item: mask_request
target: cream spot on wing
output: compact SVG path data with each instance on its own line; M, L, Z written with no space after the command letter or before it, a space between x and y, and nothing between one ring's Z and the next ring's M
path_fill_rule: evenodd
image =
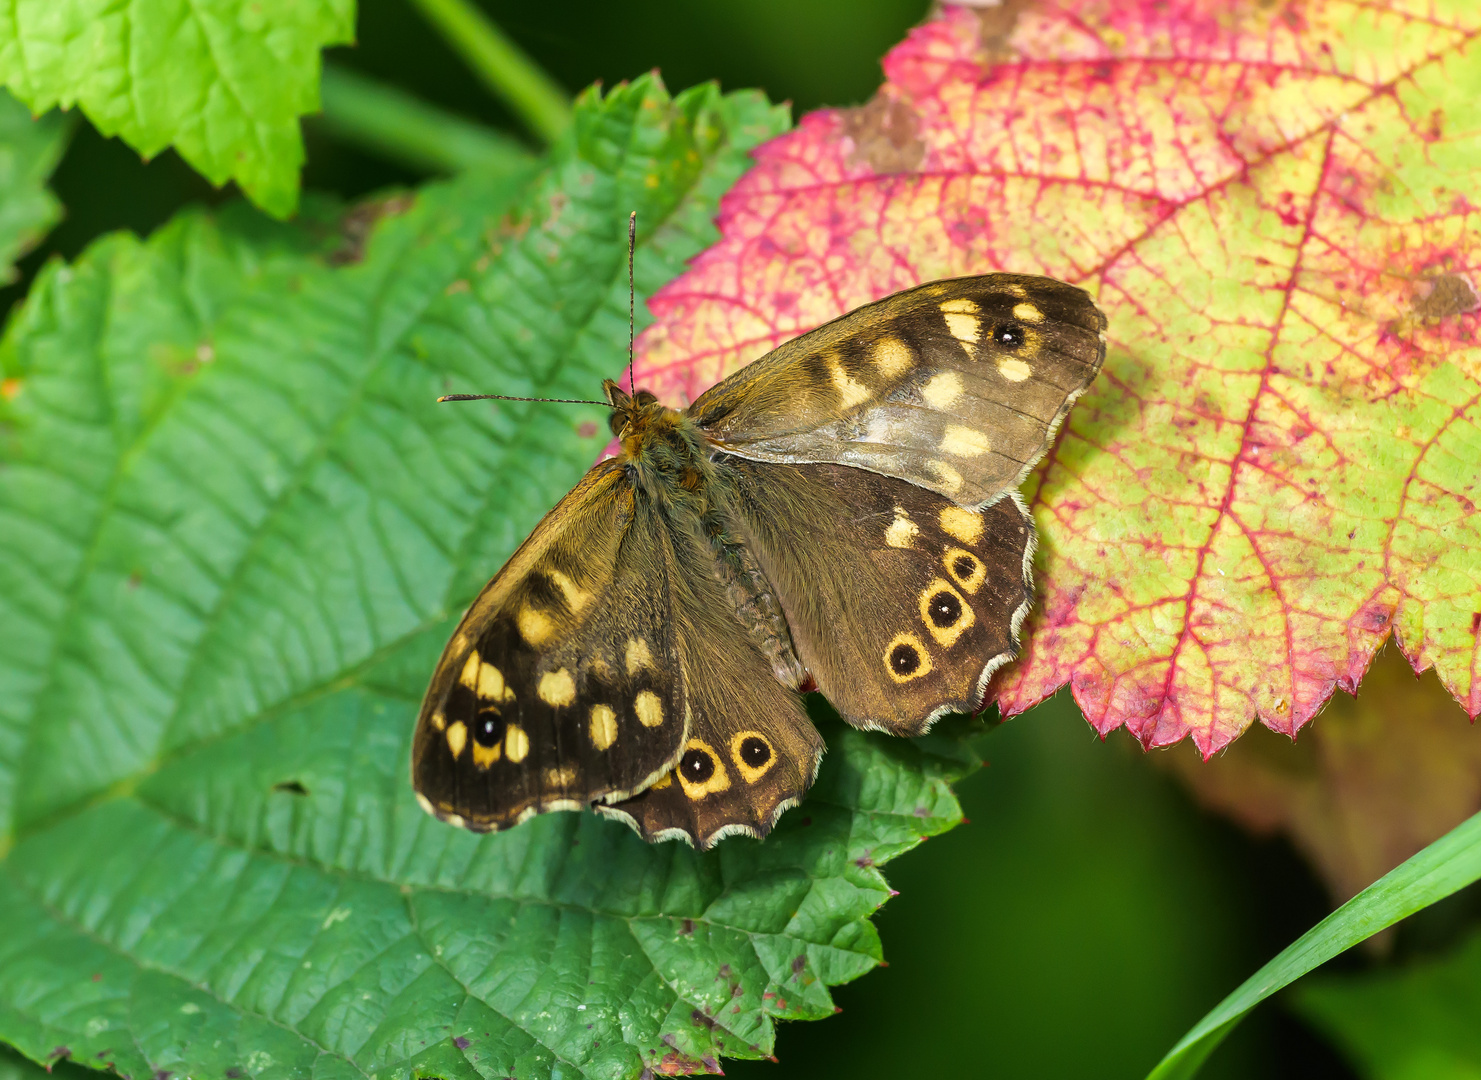
M455 760L459 758L466 744L468 734L466 726L459 720L448 726L445 735L450 753Z
M515 694L506 684L501 671L492 664L484 663L480 669L478 678L477 693L480 698L499 703L506 703L514 700Z
M985 434L971 428L959 425L948 425L938 446L942 452L958 457L976 457L986 453L990 448L989 442Z
M939 307L943 314L976 314L980 309L976 302L968 298L955 298L941 303Z
M928 404L937 409L947 409L961 397L963 389L961 376L956 372L944 372L933 377L921 387L921 394Z
M537 694L542 701L553 707L562 707L570 705L575 699L576 692L573 679L568 669L562 668L552 672L548 672L542 675L537 686Z
M609 705L599 704L591 707L589 724L589 735L592 743L598 751L605 751L616 741L618 730L615 711Z
M502 752L502 743L487 748L474 739L472 746L472 758L475 766L484 771L500 759Z
M567 764L559 767L552 767L547 769L545 775L546 786L558 788L563 790L573 785L576 779L577 771L574 765Z
M1043 322L1044 314L1032 303L1025 302L1016 305L1013 309L1013 316L1021 321L1036 324Z
M885 379L893 380L904 374L912 366L914 359L912 350L899 338L891 336L880 339L873 347L872 360L876 368Z
M429 799L423 793L417 792L415 797L418 804L426 814L435 816L435 808Z
M672 785L673 781L673 773L671 772L665 774L651 785L649 789L654 791L666 789Z
M640 670L652 667L653 663L652 655L647 642L645 638L629 638L626 646L625 659L626 672L630 677L635 676Z
M956 314L946 314L944 317L949 331L954 338L965 345L973 345L978 341L981 335L981 323L978 317L974 315Z
M927 467L946 491L953 494L960 490L963 484L962 476L957 470L944 462L933 459L927 461Z
M461 815L455 814L450 814L443 820L448 824L459 829L465 827L465 820Z
M459 679L460 683L471 690L476 689L481 659L478 653L475 649L469 655L461 672Z
M939 522L943 530L955 539L964 544L975 545L983 534L983 520L981 514L955 505L949 505L942 508L939 514Z
M885 531L885 540L888 546L895 548L910 548L914 539L919 534L919 528L909 517L908 513L901 507L897 506L894 509L895 518Z
M664 719L662 702L654 692L645 689L637 695L634 704L635 713L640 722L646 727L655 727L661 725Z
M837 359L830 359L827 364L831 380L840 397L843 408L851 408L868 400L872 396L869 389L849 376Z
M529 738L522 728L516 725L511 725L506 732L504 743L504 750L510 762L518 764L527 756L530 745Z
M592 599L591 593L584 591L578 586L565 574L557 570L547 569L544 573L561 592L571 613L579 613Z
M1016 298L1023 299L1027 297L1027 291L1022 285L1009 285L1006 290L1008 294Z
M1029 365L1023 361L1015 358L1010 358L999 361L998 368L1001 375L1010 382L1019 383L1030 377L1032 371Z
M532 646L539 647L551 637L555 629L554 623L546 613L534 607L525 606L520 611L516 619L518 630L526 642Z
M443 731L446 725L445 714L440 709L434 711L430 718L430 722L433 728L438 731Z

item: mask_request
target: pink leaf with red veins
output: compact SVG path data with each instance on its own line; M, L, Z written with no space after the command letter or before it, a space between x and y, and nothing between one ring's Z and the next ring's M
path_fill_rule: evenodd
M640 340L638 379L669 401L685 400L783 341L871 299L935 278L1000 270L1049 274L1089 288L1111 320L1107 366L1026 488L1042 533L1038 610L1027 626L1027 651L993 689L1006 713L1021 712L1065 683L1102 733L1124 724L1149 746L1192 736L1206 755L1234 738L1254 720L1294 733L1340 685L1351 690L1391 630L1415 668L1432 667L1473 716L1481 711L1481 350L1476 347L1481 188L1481 7L1472 0L1240 3L1223 0L1072 0L1038 5L1008 3L997 8L946 7L885 58L886 84L863 109L818 111L756 153L756 165L722 202L721 240L651 301L658 322Z

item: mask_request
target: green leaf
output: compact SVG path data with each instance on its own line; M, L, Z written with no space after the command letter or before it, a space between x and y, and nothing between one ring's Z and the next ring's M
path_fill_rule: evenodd
M1481 968L1481 935L1474 935L1451 955L1402 969L1351 977L1329 978L1305 984L1292 995L1291 1004L1343 1048L1365 1076L1380 1080L1476 1080L1481 1077Z
M98 0L14 0L0 12L0 81L35 112L76 104L104 135L118 135L147 158L170 146L215 185L234 179L251 200L273 215L287 217L298 203L298 171L305 157L297 118L318 109L319 49L353 40L354 0L219 0L210 4L173 0L136 0L123 6Z
M36 245L61 216L63 208L55 195L45 186L66 148L71 127L66 117L56 111L34 119L26 108L8 94L0 91L0 285L16 280L15 261Z
M552 814L500 835L478 837L434 822L415 806L407 776L410 729L429 670L461 607L600 450L599 410L518 403L436 406L435 395L455 389L574 397L622 367L627 340L626 211L639 211L638 289L646 297L714 237L712 215L755 144L786 124L760 97L699 88L671 100L654 77L579 101L571 130L535 177L473 175L349 213L344 233L311 223L277 226L243 210L182 216L145 242L120 234L43 273L0 347L0 367L19 389L0 418L0 926L0 1038L39 1062L65 1056L132 1075L258 1076L630 1076L770 1053L776 1019L830 1015L828 986L867 972L881 955L869 916L889 894L878 865L961 817L947 782L973 765L960 743L942 735L912 744L824 723L831 750L816 788L764 844L733 838L703 856L676 844L644 845L623 826L584 814Z
M1481 878L1481 814L1477 814L1421 851L1342 906L1255 973L1190 1030L1148 1076L1148 1080L1173 1080L1192 1076L1233 1027L1257 1004L1323 963L1366 938Z

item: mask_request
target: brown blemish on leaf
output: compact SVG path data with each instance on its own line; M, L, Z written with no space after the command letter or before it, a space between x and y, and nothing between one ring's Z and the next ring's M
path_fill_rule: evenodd
M979 44L977 57L985 70L1016 58L1017 52L1009 44L1009 40L1016 26L1019 16L1028 5L1026 0L1005 0L1001 3L985 5L977 10Z
M410 194L403 193L366 200L349 209L341 220L340 227L342 242L340 246L329 258L330 264L338 266L359 263L363 258L365 245L378 222L385 217L396 216L406 212L414 205L415 197Z
M847 161L851 166L866 162L876 173L889 174L915 171L925 156L925 144L918 138L919 116L903 99L881 93L864 106L842 112L844 135L853 140L855 146Z
M1424 319L1441 319L1474 311L1481 306L1481 297L1468 279L1458 274L1446 273L1421 281L1413 306L1414 315Z

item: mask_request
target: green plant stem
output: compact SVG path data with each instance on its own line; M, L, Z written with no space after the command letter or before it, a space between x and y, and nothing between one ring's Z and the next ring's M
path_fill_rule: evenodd
M571 122L571 108L568 96L556 82L542 70L470 0L411 0L492 91L508 104L530 131L547 143L557 139Z
M1338 909L1254 974L1195 1025L1148 1075L1148 1080L1183 1080L1193 1077L1218 1044L1255 1005L1346 949L1481 878L1481 814L1477 814L1390 872Z
M326 65L321 81L322 123L332 134L422 171L455 173L472 168L510 172L526 166L534 157L515 139L434 107L399 89L339 67Z

